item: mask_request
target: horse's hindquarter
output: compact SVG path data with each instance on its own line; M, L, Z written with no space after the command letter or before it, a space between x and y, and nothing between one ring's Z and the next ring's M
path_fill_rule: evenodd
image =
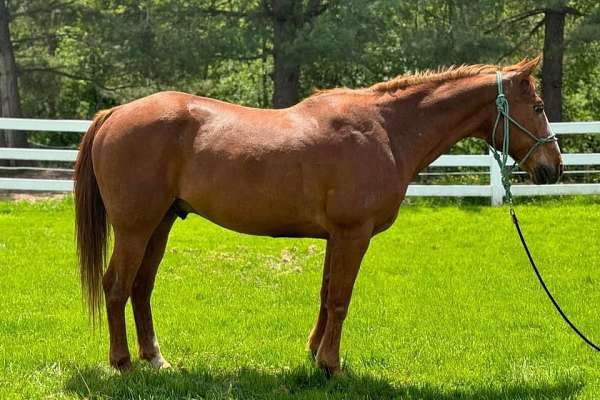
M184 163L179 179L179 197L190 205L195 212L225 227L246 233L279 236L302 236L325 237L333 218L345 223L357 223L379 211L381 204L394 188L390 187L389 176L381 173L389 162L379 144L367 139L358 132L333 132L329 117L297 108L282 110L259 110L238 107L222 103L199 101L189 104L190 114L200 122L199 128L184 150ZM379 172L380 176L373 176L373 172Z

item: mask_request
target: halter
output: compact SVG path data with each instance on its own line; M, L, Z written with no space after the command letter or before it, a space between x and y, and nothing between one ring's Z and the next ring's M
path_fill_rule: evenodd
M497 114L493 128L490 148L501 170L502 180L502 184L505 190L507 199L512 207L512 198L510 176L513 170L517 164L522 165L534 152L539 146L557 141L556 137L550 130L550 135L544 138L540 138L536 136L517 121L509 115L509 105L508 100L503 92L502 73L496 70L497 95L496 100ZM522 159L515 162L512 166L508 166L508 154L510 142L510 122L536 142L530 148ZM496 132L502 116L503 118L503 137L501 154L496 147Z

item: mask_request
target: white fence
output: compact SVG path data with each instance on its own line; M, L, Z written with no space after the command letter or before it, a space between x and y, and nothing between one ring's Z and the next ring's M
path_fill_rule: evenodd
M436 167L489 167L490 185L429 185L413 184L409 186L407 196L444 196L465 197L469 196L490 197L493 205L502 204L504 192L501 183L500 171L492 155L443 155L430 165ZM81 133L88 128L91 121L0 118L0 129L30 131L74 132ZM520 196L587 194L600 194L600 184L559 184L538 186L537 185L513 185L513 195ZM38 179L0 178L0 190L13 190L55 192L72 192L73 180ZM0 159L13 160L62 161L70 162L75 161L77 150L0 148ZM600 121L595 122L574 122L552 123L552 129L556 135L573 134L600 134ZM590 153L586 154L563 154L564 165L600 165L600 153Z

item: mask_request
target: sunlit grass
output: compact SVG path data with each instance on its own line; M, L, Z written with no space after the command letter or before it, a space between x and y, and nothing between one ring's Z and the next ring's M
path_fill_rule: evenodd
M99 332L91 330L81 300L74 252L72 203L70 199L38 203L0 202L0 398L193 398L334 398L529 399L598 398L600 394L600 355L585 347L562 322L536 282L511 225L506 208L493 208L474 202L421 201L403 207L394 227L374 238L359 275L342 341L343 376L329 381L313 366L303 347L317 311L324 242L313 240L261 238L229 232L194 216L175 224L159 274L153 299L155 322L164 355L174 366L172 371L159 373L136 361L134 373L122 377L107 367L107 332L105 324ZM551 289L565 309L587 334L600 342L600 290L600 198L587 198L521 201L518 210L526 236ZM128 308L130 348L135 356L135 336Z

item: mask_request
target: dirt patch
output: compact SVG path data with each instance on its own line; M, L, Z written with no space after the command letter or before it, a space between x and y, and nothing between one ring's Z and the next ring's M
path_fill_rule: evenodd
M8 200L13 201L36 202L46 201L51 200L61 199L69 195L66 193L38 192L18 192L6 191L0 190L0 201L4 201Z

